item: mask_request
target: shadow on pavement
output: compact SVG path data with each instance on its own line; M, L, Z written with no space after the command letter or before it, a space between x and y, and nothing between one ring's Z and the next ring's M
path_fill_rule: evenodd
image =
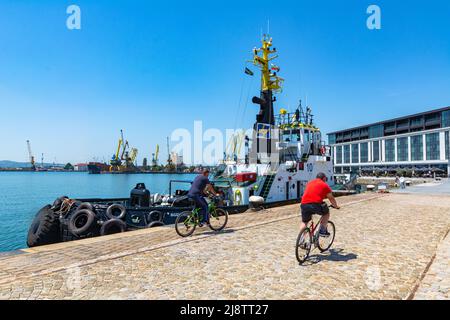
M236 231L233 229L229 229L225 228L224 230L220 231L212 231L214 230L205 231L197 234L202 235L206 235L217 234L217 235L230 233L234 233Z
M304 265L311 264L316 264L322 261L333 261L346 262L352 260L357 259L357 255L353 253L342 254L343 251L344 253L344 249L340 248L335 248L337 249L332 249L323 253L319 253L317 254L311 255L308 259L304 264Z

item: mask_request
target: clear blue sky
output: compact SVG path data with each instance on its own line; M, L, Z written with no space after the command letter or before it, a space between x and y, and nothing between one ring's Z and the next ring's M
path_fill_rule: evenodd
M241 87L245 86L243 97L258 94L258 79L245 78L242 72L245 60L251 58L251 49L259 44L260 33L270 18L270 31L280 55L277 61L281 68L279 75L285 78L284 92L278 96L277 109L282 107L295 108L298 100L307 96L320 127L325 132L450 105L450 1L351 0L341 1L201 1L34 1L0 0L0 159L23 161L27 159L26 140L31 139L33 151L37 157L43 152L47 161L70 162L90 161L93 157L109 159L115 150L120 128L125 130L126 138L140 150L139 161L145 156L149 157L157 142L161 145L161 157L165 159L165 137L178 127L192 130L194 120L203 120L205 128L235 128L237 111L240 125L251 126L258 106L241 103L245 110L238 110ZM372 32L366 28L366 9L371 4L380 5L382 12L382 30ZM71 31L66 28L66 7L71 4L80 5L82 12L82 29Z

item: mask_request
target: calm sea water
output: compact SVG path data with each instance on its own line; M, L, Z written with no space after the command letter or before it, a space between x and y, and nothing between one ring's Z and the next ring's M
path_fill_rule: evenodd
M151 193L169 193L169 180L193 180L195 174L119 174L109 174L91 175L87 173L69 172L0 172L0 251L8 251L26 247L26 238L28 229L37 211L46 204L52 204L57 197L64 195L74 198L87 198L100 197L105 198L128 197L132 188L139 182L144 182ZM177 188L186 189L189 185L183 184L174 184Z

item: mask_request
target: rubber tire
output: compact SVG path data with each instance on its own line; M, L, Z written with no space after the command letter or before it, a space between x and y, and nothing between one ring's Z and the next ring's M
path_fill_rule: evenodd
M50 209L51 205L48 204L39 210L36 215L29 229L27 237L27 243L28 247L32 247L61 242L61 236L59 228L59 219L57 215Z
M106 211L106 215L111 219L121 219L125 218L126 213L126 209L123 205L119 204L112 204L112 205L108 207ZM113 215L113 210L116 209L120 209L121 211L120 215L117 216Z
M151 228L155 227L164 226L164 223L160 221L153 221L149 223L147 227L147 228Z
M77 211L84 209L87 209L93 212L95 212L95 210L93 206L90 202L83 202L77 207Z
M151 212L150 212L148 216L149 218L150 223L153 222L157 222L155 221L162 222L163 220L163 213L159 211L155 210ZM155 216L157 215L156 219L155 220Z
M184 211L186 212L182 212L176 219L175 224L175 229L178 235L179 235L182 237L187 237L193 234L197 225L198 224L195 224L193 225L191 230L185 233L181 232L178 227L178 224L182 224L182 217L186 218L192 214L192 212L190 211Z
M112 234L125 232L127 228L127 226L125 222L119 219L112 219L103 223L100 230L100 235L102 236ZM110 231L113 230L113 232Z
M69 198L66 196L62 196L58 198L53 202L51 209L54 211L59 211L61 208L61 206L64 200Z
M71 217L68 224L68 228L69 232L77 236L85 235L86 234L90 232L92 228L96 223L96 218L95 213L87 209L80 209L82 210L77 210ZM82 227L77 227L76 223L78 219L80 219L83 215L87 218L85 223Z
M317 245L321 253L326 251L332 246L333 242L334 242L336 229L334 223L332 221L328 221L327 228L329 232L330 229L328 228L332 227L333 228L333 232L331 236L332 236L331 242L329 244L326 248L322 248L320 245L320 237L318 241L317 240ZM320 230L320 227L319 228Z
M296 243L295 252L297 260L300 263L298 264L303 264L307 259L308 258L311 251L311 249L313 245L312 240L313 242L312 237L310 233L310 229L309 228L305 228L301 233L299 233ZM301 239L303 234L305 234L306 232L306 235L309 239L309 243L310 245L304 257L303 258L299 256L299 243ZM301 249L302 251L305 249Z
M209 220L210 222L209 227L214 231L220 231L224 229L226 227L228 219L228 212L225 210L218 208L216 208L216 212L223 212L225 217L225 221L223 225L218 228L213 227L211 224L211 219L215 218L211 216L211 214L209 214Z

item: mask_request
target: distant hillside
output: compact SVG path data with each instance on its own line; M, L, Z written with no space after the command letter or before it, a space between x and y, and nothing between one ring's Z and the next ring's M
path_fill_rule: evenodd
M19 162L7 160L0 160L0 168L24 168L31 167L30 163L28 162ZM51 163L44 163L44 166L47 167L53 166L53 164ZM55 166L63 166L65 165L59 164L55 164ZM40 166L40 163L36 163L37 166Z

